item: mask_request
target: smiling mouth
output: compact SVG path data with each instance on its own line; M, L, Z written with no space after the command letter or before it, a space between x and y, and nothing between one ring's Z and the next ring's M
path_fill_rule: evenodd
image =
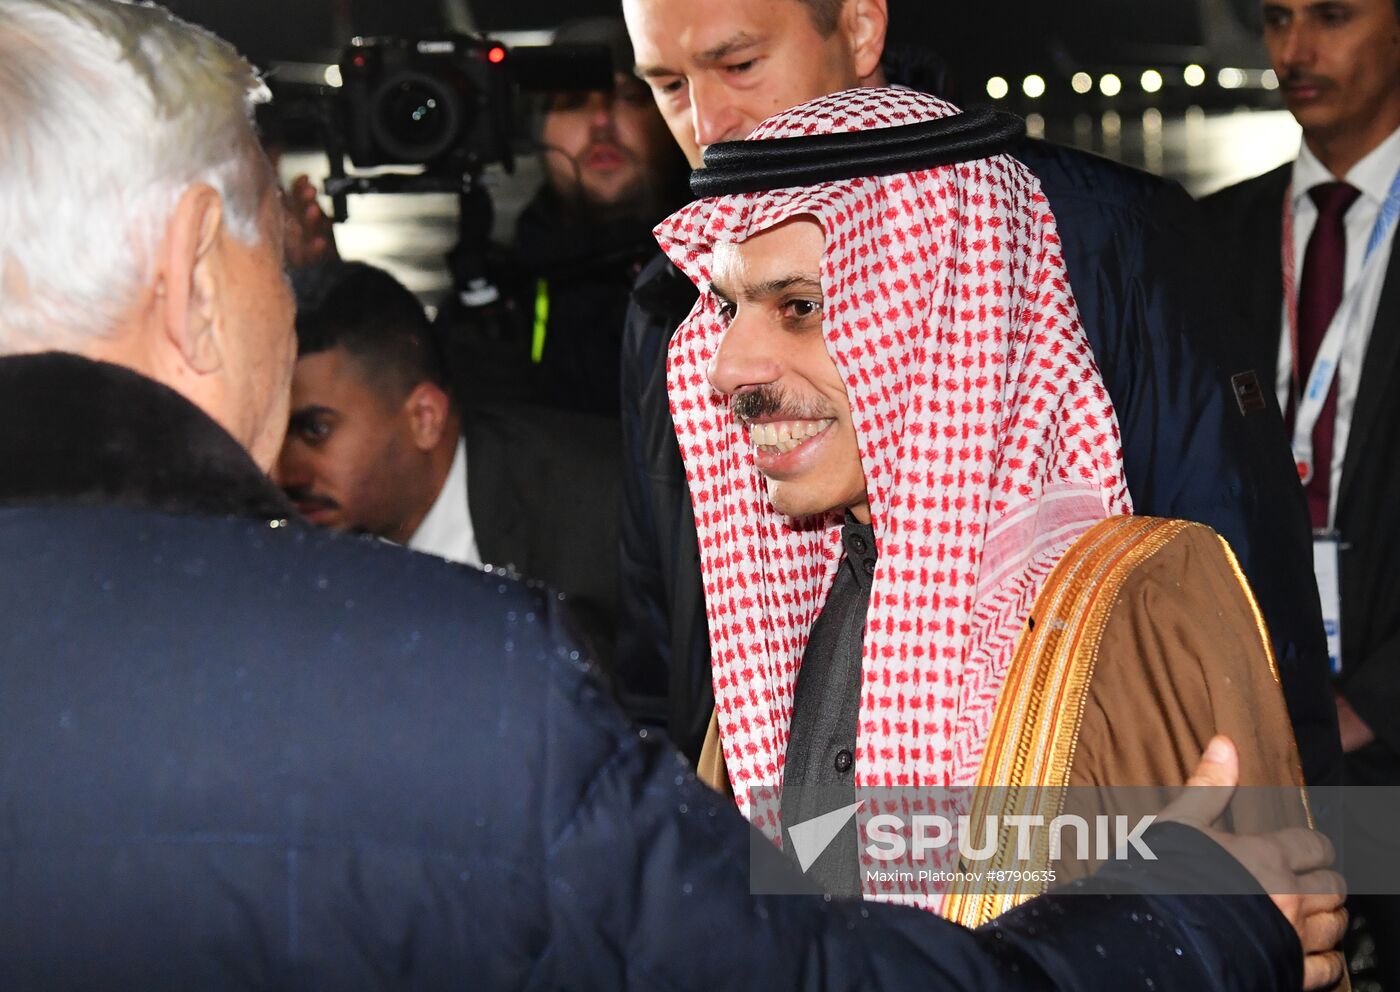
M835 423L835 419L780 421L748 424L751 440L760 454L779 455L788 453L807 443L824 432Z

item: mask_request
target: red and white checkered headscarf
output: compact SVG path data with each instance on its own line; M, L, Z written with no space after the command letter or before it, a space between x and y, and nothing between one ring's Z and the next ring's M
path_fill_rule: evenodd
M811 215L826 233L822 262L823 334L849 396L879 553L865 629L855 782L864 786L957 786L973 784L1006 668L1039 589L1068 546L1097 520L1131 511L1123 479L1117 422L1071 297L1054 219L1037 180L1013 159L1001 156L933 170L704 200L680 210L655 230L662 247L702 290L700 300L671 343L668 376L673 416L693 496L711 640L714 688L727 767L741 808L748 810L748 788L780 786L798 667L841 558L841 514L798 525L772 508L747 435L705 374L724 331L710 287L713 246L740 241L797 215ZM957 112L944 101L909 90L862 88L824 97L769 119L752 139L860 131L938 119Z

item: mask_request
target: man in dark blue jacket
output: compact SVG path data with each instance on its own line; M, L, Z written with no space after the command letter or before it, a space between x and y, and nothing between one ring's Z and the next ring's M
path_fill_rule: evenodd
M152 7L107 0L0 0L0 186L0 547L0 846L0 987L7 989L740 989L1104 989L1149 982L1159 988L1257 990L1299 987L1307 950L1322 950L1342 920L1333 896L1091 896L1163 884L1156 863L1130 859L1083 887L1084 897L1038 900L975 933L912 910L750 894L748 829L728 803L699 786L670 747L624 722L574 643L558 600L514 581L379 543L320 533L298 519L266 475L285 429L293 353L291 299L280 268L282 219L275 181L248 125L259 83L231 48ZM1176 882L1250 891L1252 876L1202 834L1177 822L1145 834ZM1326 842L1304 835L1221 842L1257 865L1291 856L1298 872L1327 863ZM1333 957L1307 957L1310 988L1337 972ZM55 224L80 188L83 224ZM1203 764L1204 774L1230 781L1229 761Z
M1317 594L1312 581L1307 518L1276 404L1243 372L1253 366L1228 352L1236 337L1222 332L1218 289L1205 269L1195 205L1177 185L1076 150L1028 140L1014 154L1038 177L1058 222L1065 260L1081 316L1119 418L1126 477L1136 513L1206 522L1226 538L1239 558L1269 625L1306 777L1313 784L1336 784L1341 759ZM691 286L664 258L656 258L639 277L623 345L624 506L619 681L624 701L637 717L665 724L683 752L697 756L712 708L706 630L691 507L665 395L666 344L695 299ZM648 80L674 136L696 167L707 144L743 138L766 116L828 92L887 80L928 90L940 84L928 61L885 52L885 0L783 0L762 6L740 0L626 0L624 6L642 78Z

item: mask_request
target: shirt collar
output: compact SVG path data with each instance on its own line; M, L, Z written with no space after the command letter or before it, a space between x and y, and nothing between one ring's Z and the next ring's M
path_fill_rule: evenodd
M408 543L409 548L463 563L472 564L474 542L467 501L467 474L465 441L459 439L452 464L447 477L433 505Z
M1400 128L1356 164L1345 177L1346 181L1361 191L1362 195L1378 206L1385 201L1400 165ZM1336 179L1320 162L1304 142L1293 169L1292 180L1293 204L1295 208L1313 186Z
M872 525L860 523L848 510L845 515L842 533L842 539L846 554L845 558L847 566L860 585L868 589L872 581L878 556L878 551Z

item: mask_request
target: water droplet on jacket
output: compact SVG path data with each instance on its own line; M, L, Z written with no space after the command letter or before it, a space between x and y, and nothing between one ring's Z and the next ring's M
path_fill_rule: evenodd
M1174 949L1174 953L1178 956L1184 956L1184 949L1177 945Z
M1094 947L1095 952L1102 958L1107 959L1108 956L1105 947L1101 944L1095 944Z
M682 893L688 896L692 894L693 890L693 884L688 882L683 884L682 889Z
M684 815L689 813L689 809L687 804L681 803L678 808L679 813Z
M645 728L640 728L638 731L639 738L644 740L648 738L649 734L648 730Z
M317 578L316 585L317 589L322 590L328 589L329 582L328 577L322 576Z

